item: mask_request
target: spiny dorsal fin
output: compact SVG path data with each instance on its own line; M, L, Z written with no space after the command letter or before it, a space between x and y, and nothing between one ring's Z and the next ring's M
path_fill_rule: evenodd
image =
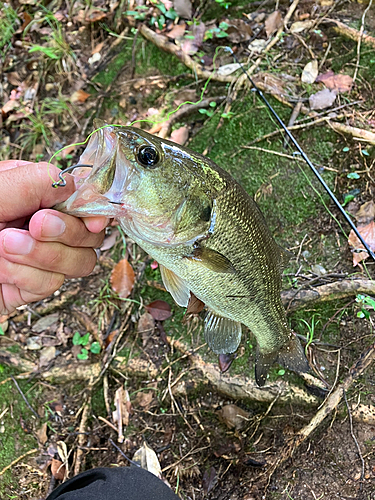
M211 350L217 354L229 354L235 352L241 340L242 330L241 323L219 315L210 310L208 310L205 320L205 330L204 332L205 338Z
M201 246L197 243L192 253L192 254L186 257L187 258L215 272L222 273L234 273L235 269L233 265L227 257L216 251L206 247Z
M177 304L183 307L187 307L189 301L190 295L190 291L189 289L183 280L170 270L165 267L160 265L161 276L166 290L170 293Z

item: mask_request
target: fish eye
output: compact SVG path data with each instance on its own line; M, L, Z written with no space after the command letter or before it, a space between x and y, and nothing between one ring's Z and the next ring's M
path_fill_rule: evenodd
M137 155L137 160L141 165L145 167L154 168L158 165L160 157L158 152L156 148L152 146L148 145L144 145L138 150Z

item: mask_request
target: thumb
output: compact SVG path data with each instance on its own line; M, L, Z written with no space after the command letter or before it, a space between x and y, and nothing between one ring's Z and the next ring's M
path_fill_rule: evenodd
M46 162L40 163L30 163L6 170L0 171L0 222L8 222L23 217L31 215L41 208L49 208L58 203L66 200L75 190L74 180L72 176L66 174L66 187L52 188L53 179L58 181L58 174L62 171L53 165Z

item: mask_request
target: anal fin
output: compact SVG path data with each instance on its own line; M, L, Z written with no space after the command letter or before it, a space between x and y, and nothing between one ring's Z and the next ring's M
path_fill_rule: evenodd
M165 267L160 265L161 276L166 290L170 293L177 304L185 308L188 304L190 296L190 291L189 289L183 280L170 270Z
M235 352L241 340L242 332L241 323L235 321L225 317L218 315L209 309L205 319L205 330L204 332L205 338L211 350L217 354L229 354Z

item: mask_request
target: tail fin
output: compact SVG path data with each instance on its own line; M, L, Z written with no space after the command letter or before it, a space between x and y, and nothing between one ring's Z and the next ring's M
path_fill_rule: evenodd
M310 368L303 349L298 339L292 332L289 341L284 345L280 351L274 351L270 353L263 353L258 350L256 359L255 374L256 381L259 386L263 386L265 384L270 367L277 361L286 368L295 372L308 372Z

